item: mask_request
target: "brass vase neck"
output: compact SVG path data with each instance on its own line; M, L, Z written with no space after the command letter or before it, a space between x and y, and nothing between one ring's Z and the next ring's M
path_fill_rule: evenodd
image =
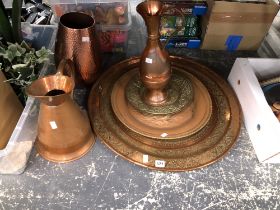
M148 39L156 39L160 38L160 34L159 30L160 24L160 16L149 16L145 21L147 27Z
M160 36L159 34L160 18L163 8L163 4L159 1L153 0L149 0L151 1L147 1L140 3L137 7L137 11L143 18L147 27L147 30L149 38L157 38Z

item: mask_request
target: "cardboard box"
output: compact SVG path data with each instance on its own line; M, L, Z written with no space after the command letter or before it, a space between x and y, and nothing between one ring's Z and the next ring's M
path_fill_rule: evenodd
M0 105L0 114L1 118L0 125L0 150L4 149L5 148L18 121L22 112L23 108L20 102L12 88L8 82L5 82L6 78L2 71L0 71L0 90L1 94Z
M274 18L279 10L279 6L272 0L267 0L267 4L246 3L222 1L207 0L208 6L208 11L202 20L202 39L203 37L202 49L221 50L227 50L231 51L236 50L257 50L269 29Z
M237 58L229 75L228 80L236 93L242 108L244 118L244 122L257 156L260 162L269 163L280 163L280 123L275 116L266 100L259 82L280 75L280 59L272 59L254 58L250 59L244 58Z

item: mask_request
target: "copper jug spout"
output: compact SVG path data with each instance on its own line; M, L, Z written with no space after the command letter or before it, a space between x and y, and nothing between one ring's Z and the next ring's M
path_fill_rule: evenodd
M74 69L73 63L69 60L62 60L58 67L58 72L54 75L44 77L33 82L27 89L27 94L38 99L41 102L38 120L38 132L36 146L38 153L46 159L55 162L68 162L79 158L87 153L93 145L95 141L88 119L84 113L82 113L78 105L72 100L71 95L74 88L74 80L72 76ZM64 75L66 72L68 76Z

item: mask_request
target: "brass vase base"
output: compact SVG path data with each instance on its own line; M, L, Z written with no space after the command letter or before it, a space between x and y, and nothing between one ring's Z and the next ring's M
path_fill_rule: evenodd
M122 76L116 84L113 90L113 96L116 96L115 93L118 89L124 87L125 94L126 98L130 105L131 105L136 109L145 115L150 115L148 114L157 115L169 115L174 114L180 112L184 108L192 103L194 98L192 82L183 72L175 72L177 73L182 73L178 75L177 74L173 74L167 88L167 98L166 102L162 105L158 106L152 106L145 103L143 99L144 98L145 88L143 84L140 80L139 74L137 70L134 70L133 73L126 74ZM112 98L112 102L114 105L114 98ZM122 82L125 82L125 86L122 85Z
M92 88L88 101L89 115L96 134L105 144L115 152L126 159L138 165L158 170L173 171L184 171L199 168L210 164L223 157L232 146L236 140L238 136L240 128L240 110L238 101L231 87L222 79L206 67L192 60L178 57L170 56L171 65L174 76L177 83L172 81L170 86L171 92L175 93L175 98L170 98L168 103L164 109L154 107L155 112L154 114L143 105L141 101L141 84L137 83L137 73L139 69L140 58L132 58L117 64L109 69ZM192 93L190 97L182 97L177 94L180 89L177 84L184 84L184 81L189 84L182 85L187 90L191 90ZM138 94L133 90L133 86L138 84L139 88ZM177 107L175 112L172 111L172 106ZM134 100L139 100L139 104L132 102ZM187 87L191 84L190 89ZM178 79L183 82L178 82Z

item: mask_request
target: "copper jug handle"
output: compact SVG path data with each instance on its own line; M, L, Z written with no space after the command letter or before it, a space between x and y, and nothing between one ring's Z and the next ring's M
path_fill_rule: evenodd
M174 8L180 15L182 17L183 23L182 21L182 26L177 28L167 39L164 45L164 47L165 49L167 45L172 37L182 29L185 27L185 17L181 10L180 10L176 8ZM163 7L163 9L161 13L164 11L169 9L173 7L173 5L169 4L164 4Z
M58 68L57 66L57 71L56 75L62 75L67 76L73 79L74 82L75 80L75 73L74 66L73 62L69 59L62 59L59 63Z
M57 68L57 73L54 75L62 76L66 76L70 77L73 83L73 86L75 86L75 73L74 62L73 64L72 60L68 59L62 59L59 63L58 67ZM70 96L73 100L74 95L74 91L73 90L75 89L73 89L70 94Z

